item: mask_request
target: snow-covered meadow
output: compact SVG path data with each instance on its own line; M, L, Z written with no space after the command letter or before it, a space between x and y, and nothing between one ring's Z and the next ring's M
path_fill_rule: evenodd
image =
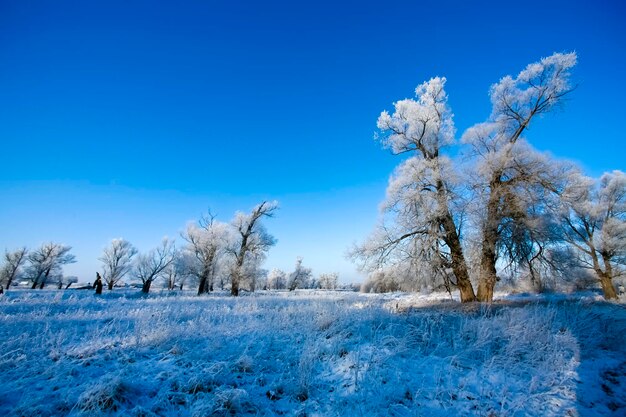
M493 305L463 304L437 297L401 294L369 295L344 292L276 292L232 297L224 295L198 296L166 293L141 296L134 291L114 291L97 298L91 291L42 291L15 290L0 296L0 415L13 416L93 415L170 416L248 415L354 416L623 416L626 412L626 310L623 305L601 302L592 297L558 298L509 297Z

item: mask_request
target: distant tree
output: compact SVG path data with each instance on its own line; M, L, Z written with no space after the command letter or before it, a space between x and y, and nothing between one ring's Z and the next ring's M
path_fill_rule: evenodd
M293 272L290 273L288 279L288 288L290 292L298 288L309 288L311 283L312 273L311 268L304 267L302 264L303 259L299 256L296 261L296 264Z
M522 136L536 117L550 111L562 103L566 95L572 91L569 81L571 68L577 63L576 53L563 54L557 53L528 66L515 77L507 76L491 87L492 112L487 122L473 126L463 136L462 140L472 146L477 161L473 188L478 191L476 198L482 202L480 270L477 298L489 302L493 299L493 292L497 279L497 261L502 252L502 240L507 224L521 225L519 218L524 216L523 206L520 208L520 198L528 185L537 186L542 180L538 173L545 168L529 149Z
M383 208L384 220L370 237L362 244L352 249L351 258L361 262L361 268L371 272L383 268L405 264L421 265L413 270L418 274L435 266L443 271L450 270L463 302L475 301L475 297L461 240L460 225L462 211L459 207L461 202L456 191L458 177L451 159L444 154L445 148L454 144L454 125L445 87L446 78L435 77L416 87L416 99L406 99L394 103L395 113L382 112L378 120L378 126L382 133L382 144L397 155L411 155L399 165L390 180ZM415 275L415 280L429 279L429 274Z
M127 273L131 271L133 264L133 257L137 254L137 250L131 243L126 240L121 238L111 240L109 247L105 248L102 255L99 259L103 264L103 278L108 287L109 290L113 290L113 288Z
M40 247L30 252L28 256L29 265L26 272L32 283L32 289L38 288L43 289L50 278L56 277L62 274L62 266L68 264L76 262L74 255L70 254L71 247L57 243L50 242L44 244Z
M5 250L3 258L2 266L0 266L0 285L4 286L8 290L14 281L18 280L22 273L22 267L27 260L28 251L26 247L22 247L13 251Z
M175 250L174 241L164 237L160 246L151 250L147 253L138 255L135 261L134 270L134 274L142 283L142 292L148 294L153 281L162 277L167 269L174 261Z
M66 290L67 289L74 283L78 283L78 277L74 276L70 276L58 275L57 279L57 283L58 289L63 289L64 285Z
M286 274L284 271L275 268L270 271L267 278L267 283L268 289L272 290L285 289L287 284Z
M183 287L190 277L193 277L192 268L195 258L192 258L190 253L184 251L176 250L173 257L173 262L167 267L163 273L165 284L168 290L173 290L177 288L183 291Z
M254 265L252 269L249 274L247 274L248 279L247 282L247 287L249 291L253 292L260 288L261 289L267 289L267 281L268 271L262 268L258 265ZM263 258L260 259L263 260Z
M399 291L403 288L396 278L395 274L381 268L380 270L372 271L368 276L365 282L360 286L360 291L366 293L383 293Z
M578 251L582 265L594 271L601 285L605 299L616 299L617 295L614 284L613 279L623 274L626 263L626 174L619 170L604 174L598 182L578 174L572 176L570 183L562 197L561 216L564 236L566 241Z
M186 272L198 279L198 295L209 292L214 290L214 283L220 264L220 260L226 251L231 238L228 224L217 221L215 216L209 211L207 215L202 216L197 224L192 223L188 225L186 230L181 237L188 243L184 251L188 254L186 257Z
M238 212L232 222L232 226L234 230L234 238L228 252L233 256L233 263L231 269L231 295L235 296L239 296L240 285L244 280L249 278L254 272L255 267L259 265L265 256L270 247L274 245L276 241L266 230L262 222L263 217L272 217L278 208L278 203L274 201L271 202L265 201L254 207L249 214Z
M336 273L324 273L319 276L318 282L321 289L332 290L336 289L338 285L338 274Z

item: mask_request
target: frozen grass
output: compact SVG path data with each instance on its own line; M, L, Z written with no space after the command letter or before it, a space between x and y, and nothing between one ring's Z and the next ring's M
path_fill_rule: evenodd
M425 297L398 295L376 296L337 292L261 294L236 298L225 296L140 296L134 293L116 292L99 297L83 291L15 291L0 297L0 416L100 415L131 416L271 416L280 415L335 416L438 416L460 415L493 416L622 416L626 414L626 310L620 305L580 299L548 299L507 301L488 308Z

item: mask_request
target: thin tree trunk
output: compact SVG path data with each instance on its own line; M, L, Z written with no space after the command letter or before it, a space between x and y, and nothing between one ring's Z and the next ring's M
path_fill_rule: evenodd
M112 282L111 280L108 284L108 289L112 291L114 286L113 280Z
M38 284L38 282L36 281L34 281L31 287L31 289L36 289Z
M142 288L142 292L148 294L151 286L152 280L148 280L144 282Z

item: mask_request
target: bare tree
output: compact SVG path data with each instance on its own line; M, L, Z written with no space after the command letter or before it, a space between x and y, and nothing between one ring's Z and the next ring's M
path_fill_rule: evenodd
M294 271L289 274L288 281L288 287L289 291L293 291L298 288L309 288L312 276L312 272L311 268L304 267L302 264L303 259L300 257L298 257L295 266Z
M563 229L565 240L579 251L581 264L594 271L600 283L605 299L617 299L617 294L613 283L613 279L623 274L626 263L626 174L620 171L613 171L602 176L598 182L578 174L573 175L569 186L563 195L561 211Z
M203 216L197 224L189 224L185 232L182 236L185 241L187 241L186 252L188 254L187 271L198 279L198 295L213 291L216 274L220 265L220 259L225 252L230 239L229 232L229 227L227 224L217 221L215 216L209 211L207 215Z
M76 262L74 255L70 254L71 247L57 243L51 242L44 244L40 247L30 252L28 256L29 265L27 269L27 275L32 282L32 289L38 288L43 289L50 278L62 275L62 265Z
M27 259L28 251L26 247L22 247L12 251L5 250L4 254L2 267L0 267L0 285L4 285L8 291L13 282L20 278L22 271L22 267Z
M446 78L435 77L416 88L416 99L405 99L395 103L395 112L391 115L385 111L378 119L378 126L383 134L383 144L396 155L405 154L411 155L395 170L387 190L387 198L383 207L386 217L365 243L354 248L350 254L352 258L361 262L361 268L374 272L389 265L412 264L425 266L413 269L418 273L434 266L443 271L451 270L454 278L453 284L458 288L462 302L475 301L475 296L461 242L459 222L462 214L459 197L455 190L457 176L450 159L441 153L444 148L454 143L454 126L444 87Z
M507 75L491 87L492 114L487 122L479 124L469 129L463 136L463 141L470 144L478 161L475 172L477 180L475 187L478 196L483 202L482 234L479 284L477 297L481 301L490 302L493 298L493 292L497 279L497 264L504 223L508 221L515 223L515 217L520 215L517 189L522 188L526 184L539 181L531 165L523 163L524 157L530 154L519 149L528 147L521 137L535 117L550 111L563 102L564 97L574 89L569 85L570 70L576 63L577 58L575 53L564 54L558 53L527 66L516 78Z
M161 245L145 254L139 254L135 260L134 273L137 278L142 281L142 293L149 293L152 282L161 277L169 266L174 262L175 248L174 241L164 237Z
M263 217L272 217L278 208L278 204L275 200L271 202L265 201L254 207L250 214L246 214L240 212L236 214L232 223L235 233L234 240L229 250L234 259L231 272L231 295L238 296L241 282L252 273L250 266L258 265L265 255L269 248L275 244L275 239L266 230L262 223Z
M173 290L177 288L182 291L185 284L188 278L193 277L192 266L196 260L188 252L176 250L173 257L173 261L165 270L163 275L164 275L165 282L168 290Z
M103 264L103 277L105 282L108 286L108 290L113 290L113 288L132 268L132 262L133 258L137 253L137 249L129 242L122 238L112 239L109 247L105 248L102 255L99 259Z

